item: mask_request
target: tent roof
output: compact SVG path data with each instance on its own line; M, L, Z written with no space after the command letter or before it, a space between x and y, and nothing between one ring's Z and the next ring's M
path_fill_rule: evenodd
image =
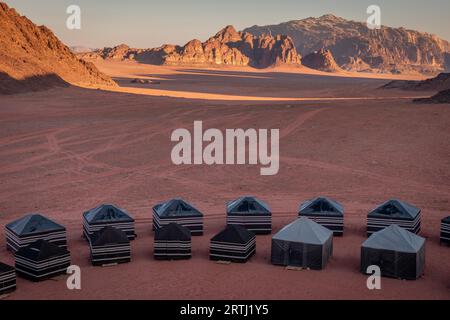
M96 207L84 213L84 217L89 223L104 222L118 221L123 222L133 222L134 220L126 211L111 204L103 204Z
M376 249L389 250L412 253L418 252L424 244L425 239L396 225L392 225L372 234L362 245L364 247Z
M193 216L203 216L203 214L191 205L180 198L176 198L159 204L153 207L154 212L160 217Z
M374 209L369 213L369 216L375 215L376 216L387 216L397 218L408 218L413 219L420 213L420 209L412 205L400 200L396 199L392 199L385 202Z
M294 242L314 244L324 244L329 238L333 236L333 232L328 229L309 219L305 217L300 217L300 218L285 226L277 233L273 237L273 239Z
M344 214L344 210L342 205L336 201L333 200L326 197L319 197L312 199L305 202L300 205L299 210L300 213L308 214L309 213L327 213L343 215Z
M171 223L155 231L155 240L174 240L187 241L191 240L191 233L189 229L176 223Z
M34 261L41 261L49 259L55 257L65 255L70 252L64 248L57 246L57 245L41 239L42 240L38 240L31 244L18 250L15 255L17 256L24 257L30 259Z
M237 243L244 244L248 243L251 239L255 237L254 233L239 225L227 225L226 228L214 236L210 241L220 242Z
M106 226L92 235L90 239L91 244L97 246L110 244L123 243L129 243L129 240L127 236L123 231L111 226Z
M15 268L6 264L0 262L0 275L4 273L9 272L15 270Z
M271 212L269 206L263 201L256 198L252 196L244 196L228 203L227 204L227 214L234 213L238 213L259 214L263 213L270 214Z
M30 214L6 225L6 228L10 230L16 234L20 236L33 234L38 233L56 231L62 231L66 229L59 224L55 222L40 214Z
M442 219L442 222L450 224L450 216L447 217Z

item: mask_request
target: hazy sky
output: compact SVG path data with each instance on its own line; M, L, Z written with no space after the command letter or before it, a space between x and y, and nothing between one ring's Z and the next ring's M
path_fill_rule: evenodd
M28 17L37 24L46 24L68 45L80 45L92 47L112 46L122 43L141 48L154 47L166 43L183 44L194 38L205 40L226 25L232 24L239 30L254 25L276 24L282 22L330 13L352 20L367 21L366 7L374 3L382 8L382 24L396 27L400 26L436 34L450 41L450 0L279 0L158 0L122 0L6 0L6 3ZM68 30L65 25L67 17L66 8L72 4L81 6L82 30Z

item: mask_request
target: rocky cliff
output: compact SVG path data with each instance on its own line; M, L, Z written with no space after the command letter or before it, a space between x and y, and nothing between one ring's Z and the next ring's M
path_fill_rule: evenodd
M27 18L18 14L15 10L0 2L0 93L12 93L50 87L55 85L74 84L94 86L114 86L115 84L109 77L99 72L93 64L79 59L45 26L37 26Z
M304 56L322 49L330 50L338 65L344 69L352 71L360 71L394 73L418 72L423 73L436 73L450 68L450 43L431 34L400 28L383 27L379 30L369 30L365 23L346 20L332 15L325 15L318 18L310 18L282 23L277 25L255 26L243 30L256 36L264 34L283 34L292 38L299 53Z
M249 33L241 32L237 32L233 26L227 26L205 42L195 39L190 41L183 46L167 45L158 48L148 49L136 49L123 45L112 48L106 48L90 53L80 55L80 57L89 60L103 59L120 60L134 60L146 63L166 65L218 65L251 66L257 68L265 68L277 65L288 65L299 66L301 63L301 58L296 49L291 39L288 36L278 35L274 37L266 35L254 36Z

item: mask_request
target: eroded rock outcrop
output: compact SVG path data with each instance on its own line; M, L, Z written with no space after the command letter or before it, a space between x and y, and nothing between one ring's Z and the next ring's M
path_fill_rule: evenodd
M97 70L93 64L80 59L73 54L70 49L66 46L55 36L51 30L44 26L37 26L27 18L18 14L14 9L10 8L4 3L0 3L0 92L9 93L22 92L32 90L46 89L56 85L64 85L68 83L79 85L96 86L116 86L115 82Z
M204 42L196 39L190 41L183 46L167 45L158 48L148 49L134 49L123 45L113 48L105 48L92 53L79 55L88 60L104 59L119 60L134 60L145 63L171 65L219 65L250 66L258 68L265 68L277 65L292 65L297 66L301 65L301 58L296 49L292 41L289 37L280 35L273 37L268 35L264 35L256 37L248 33L237 32L233 26L227 26L221 30L215 35Z

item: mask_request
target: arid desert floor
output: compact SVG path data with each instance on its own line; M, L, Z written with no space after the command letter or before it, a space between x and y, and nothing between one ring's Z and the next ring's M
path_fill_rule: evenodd
M15 257L5 249L4 224L31 212L40 212L67 227L72 261L82 268L82 291L71 291L66 288L66 276L61 276L38 284L18 278L18 289L5 299L450 299L450 248L438 245L440 220L450 214L450 105L412 104L412 96L426 96L431 94L378 89L387 79L350 75L331 76L316 72L294 72L287 70L207 69L144 66L136 64L101 62L98 67L118 81L121 87L112 92L74 87L0 97L0 261L13 265ZM225 226L225 202L242 195L254 195L268 202L273 212L273 233L296 218L299 203L321 194L336 199L345 206L345 236L334 238L334 255L323 271L293 271L270 264L271 235L257 237L257 253L248 263L223 265L208 259L209 239ZM422 236L427 238L425 275L416 281L382 278L382 290L369 291L366 287L366 277L359 272L360 247L365 238L366 216L370 209L388 198L400 198L422 209ZM192 129L194 120L201 120L206 128L280 128L280 172L274 176L260 176L258 166L175 166L171 161L171 132L178 128ZM113 203L128 210L135 218L138 237L132 244L132 263L111 267L94 267L90 265L88 244L81 238L83 212L101 203ZM183 197L205 214L205 235L193 238L193 258L186 261L153 261L152 205L174 197ZM142 85L129 83L135 77L153 79L161 83Z

